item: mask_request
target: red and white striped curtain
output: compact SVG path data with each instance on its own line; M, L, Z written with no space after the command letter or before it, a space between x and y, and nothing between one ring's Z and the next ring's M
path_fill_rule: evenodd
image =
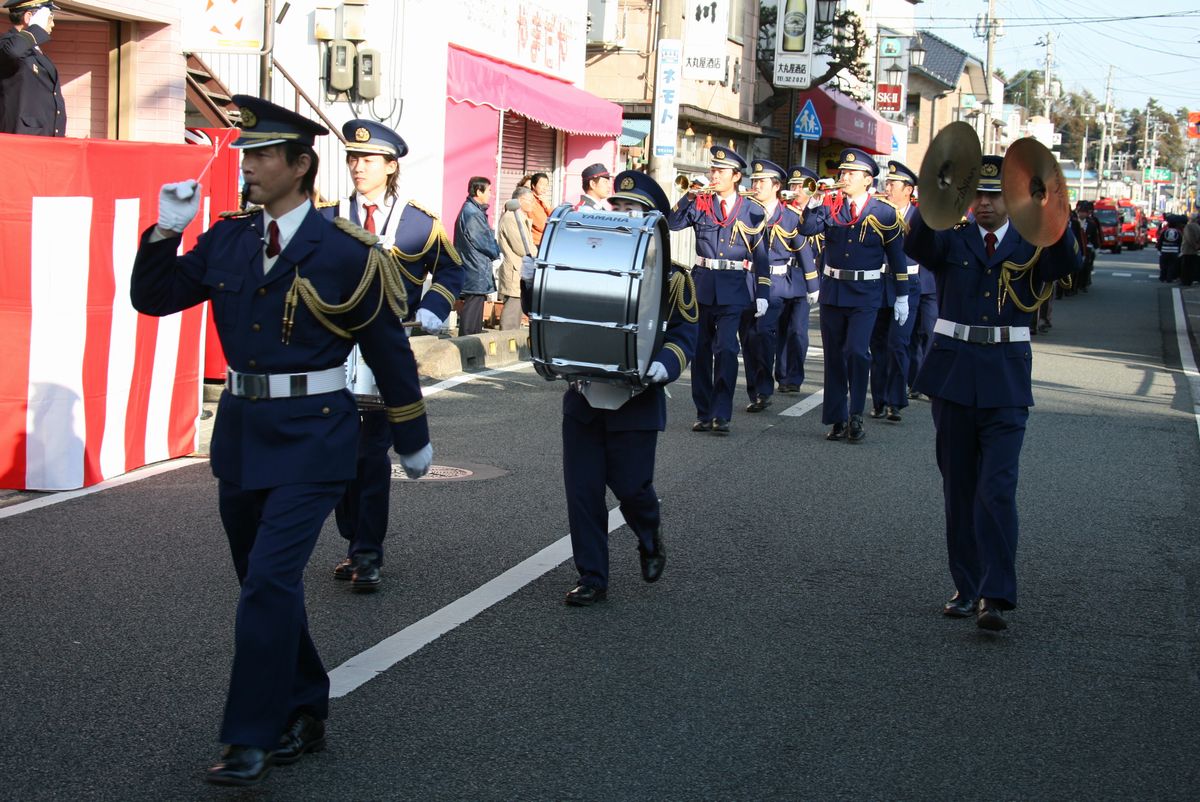
M163 319L138 315L129 302L129 282L140 233L157 220L157 197L160 184L198 176L214 152L209 148L181 145L0 135L0 157L6 168L0 200L0 336L5 355L0 376L0 488L60 490L85 487L151 463L192 453L197 445L196 420L200 408L204 310L200 306ZM201 214L185 234L184 247L190 248L211 217L206 186Z

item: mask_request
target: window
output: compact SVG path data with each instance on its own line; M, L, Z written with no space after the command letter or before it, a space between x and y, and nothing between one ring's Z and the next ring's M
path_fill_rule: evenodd
M745 34L743 27L745 14L745 0L726 0L728 6L729 20L729 38L741 43L744 42Z
M920 95L908 97L905 121L908 127L908 143L918 143L921 141L920 134L920 122L921 118L920 111Z

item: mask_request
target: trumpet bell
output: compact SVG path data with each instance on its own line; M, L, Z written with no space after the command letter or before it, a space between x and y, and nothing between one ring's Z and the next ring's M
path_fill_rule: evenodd
M685 174L678 174L674 181L675 185L679 188L681 192L686 192L689 190L691 182L690 178Z
M957 121L949 124L933 139L922 161L918 178L921 217L929 227L936 230L948 229L959 223L974 200L978 185L982 159L981 144L975 131L967 122Z
M1022 238L1036 246L1047 247L1057 242L1065 230L1070 213L1070 207L1067 184L1058 161L1046 147L1031 136L1016 141L1007 149L1001 172L1001 191L1010 221Z

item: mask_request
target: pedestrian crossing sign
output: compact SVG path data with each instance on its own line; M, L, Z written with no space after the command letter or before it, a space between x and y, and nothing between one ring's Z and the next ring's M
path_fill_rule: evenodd
M808 99L794 122L793 131L793 137L805 140L819 140L822 136L823 130L811 99Z

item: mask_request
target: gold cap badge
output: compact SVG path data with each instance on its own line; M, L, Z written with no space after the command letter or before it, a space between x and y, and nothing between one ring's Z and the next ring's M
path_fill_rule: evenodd
M635 185L635 181L630 177L625 177L621 182L619 188L620 191L624 191L632 189Z
M852 162L856 160L856 156L853 152L846 154L845 161Z
M993 177L997 176L999 171L996 165L992 164L984 164L981 169L981 175L987 177Z
M253 111L243 108L240 116L242 128L246 129L255 127L257 123L257 117Z
M726 153L722 150L718 150L715 154L716 158L722 160L726 159Z
M755 163L754 168L755 172L761 172L763 171L763 167L761 163Z
M358 127L355 131L354 136L356 141L361 143L369 141L371 137L370 131L364 127Z

